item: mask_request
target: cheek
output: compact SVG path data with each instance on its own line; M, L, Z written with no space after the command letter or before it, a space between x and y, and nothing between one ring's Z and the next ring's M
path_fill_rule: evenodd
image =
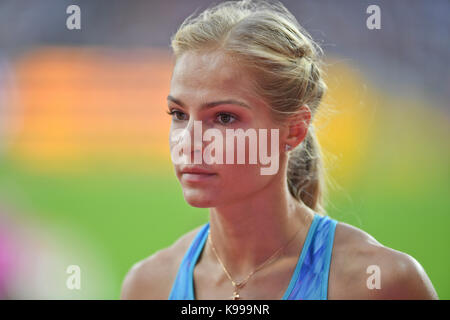
M219 166L221 181L223 188L227 190L226 192L231 194L238 193L242 195L244 193L248 194L266 187L275 177L278 171L275 171L273 175L262 174L262 168L268 168L272 162L279 161L277 156L270 158L271 163L261 164L259 149L254 146L250 146L249 141L246 141L245 148L245 160L244 164L238 164L237 157L238 148L236 143L230 146L226 145L224 147L224 162L226 159L225 152L234 152L234 164L224 164ZM278 154L279 150L278 143L278 135L271 136L270 130L267 130L267 136L258 136L256 140L257 145L262 137L266 143L267 148L266 152L268 156L273 153ZM250 151L255 153L256 164L250 164ZM273 150L271 141L272 139L276 140L273 147L278 150Z
M220 169L220 184L217 191L217 197L228 202L236 201L247 198L268 186L274 177L275 176L261 175L259 166L255 165L223 165Z
M256 129L250 128L253 130L254 134L252 138L241 136L237 139L241 141L246 140L243 147L237 140L231 141L226 136L224 132L223 137L223 145L221 149L223 152L223 162L227 163L227 155L230 155L234 164L239 164L241 166L245 166L248 164L253 167L267 167L271 165L271 163L276 161L279 163L279 157L282 150L280 148L280 128L260 128ZM245 131L249 129L244 129Z
M169 135L169 142L170 150L171 150L179 143L183 141L184 137L188 134L183 126L179 125L175 125L172 123L170 128Z
M240 194L244 190L250 192L263 187L273 178L273 176L263 175L261 173L261 166L257 164L235 164L226 164L220 165L218 169L222 186L228 192L234 193L238 191L238 189Z
M173 139L174 137L174 129L173 124L171 124L169 134L168 140L170 149L171 151L175 143Z

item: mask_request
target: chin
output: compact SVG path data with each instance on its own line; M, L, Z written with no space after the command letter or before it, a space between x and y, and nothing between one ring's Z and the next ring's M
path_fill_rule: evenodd
M203 190L184 190L183 192L185 201L190 205L194 207L201 208L208 208L215 207L217 204L217 196L216 196L211 192L210 192Z

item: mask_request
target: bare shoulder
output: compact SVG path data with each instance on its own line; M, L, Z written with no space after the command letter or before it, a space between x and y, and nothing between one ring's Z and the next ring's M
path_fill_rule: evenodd
M173 282L175 279L179 266L194 237L200 231L201 225L185 234L177 240L169 247L160 250L148 257L135 263L130 269L123 280L120 298L125 299L165 300L168 299Z
M421 264L413 257L403 252L384 246L368 233L358 228L340 221L336 227L330 272L328 291L328 299L438 299L437 294L430 280Z

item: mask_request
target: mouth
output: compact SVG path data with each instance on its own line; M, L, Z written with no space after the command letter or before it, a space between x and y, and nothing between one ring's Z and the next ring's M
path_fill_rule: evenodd
M217 175L217 174L201 168L188 168L181 171L181 179L187 182L201 182L210 180L218 176Z
M213 174L197 173L190 173L186 172L181 174L181 178L185 181L190 182L200 182L209 180L217 176L217 174Z

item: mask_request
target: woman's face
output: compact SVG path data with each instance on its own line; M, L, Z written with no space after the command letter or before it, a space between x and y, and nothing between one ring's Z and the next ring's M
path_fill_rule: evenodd
M170 136L170 148L173 160L175 155L178 160L173 161L176 175L181 184L186 201L192 206L205 208L228 204L248 197L269 185L281 172L278 167L280 149L278 136L271 129L282 130L273 121L268 108L264 101L254 94L248 73L220 52L187 52L178 59L173 71L168 99L168 107L172 117ZM277 170L267 175L261 174L261 168L267 168L272 165L261 163L259 145L245 140L244 163L238 165L237 156L239 149L237 143L226 143L227 129L241 129L245 132L248 128L256 134L258 143L264 143L267 147L267 154L277 165L272 164ZM206 152L207 145L211 149L214 138L207 142L204 135L207 131L222 135L223 146L215 152ZM222 163L211 163L211 154L223 159ZM256 152L256 163L250 163L249 151ZM266 129L267 137L259 135L259 129ZM194 135L195 130L199 131L199 122L201 122L201 134ZM221 104L210 104L218 101L229 101ZM196 154L198 158L202 163L194 163ZM196 169L203 169L204 173L195 173ZM234 161L227 161L227 156ZM282 131L278 131L280 138Z

